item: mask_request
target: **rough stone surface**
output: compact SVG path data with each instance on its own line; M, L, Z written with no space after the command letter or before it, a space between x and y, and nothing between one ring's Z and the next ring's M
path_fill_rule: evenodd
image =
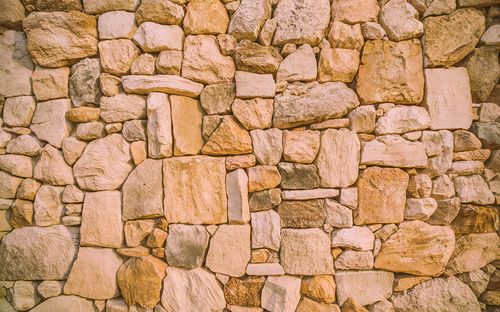
M392 273L381 271L344 271L336 273L334 277L335 279L338 302L341 306L349 297L361 305L368 305L389 298L392 293L392 285L394 280L394 276ZM368 289L366 286L368 284L373 286Z
M55 69L49 69L40 67L36 67L31 77L32 81L33 88L33 92L37 100L40 101L50 100L59 98L63 98L68 96L68 81L70 72L70 68L66 67L63 67Z
M31 90L32 92L30 77L34 69L34 65L28 53L26 46L26 38L23 33L12 30L6 30L0 37L0 47L3 52L0 58L0 67L2 70L0 74L0 94L7 96L12 96L31 95Z
M414 142L408 141L401 137L396 135L385 135L376 138L376 139L365 144L361 152L361 164L370 165L376 165L392 167L399 167L408 168L415 167L419 168L426 167L427 163L427 157L423 144L419 142Z
M419 15L417 10L409 3L404 0L390 0L382 6L380 14L380 23L384 28L390 40L396 41L400 41L418 37L423 34L424 28L423 24L418 19Z
M68 309L81 312L90 312L94 311L94 307L92 301L76 296L68 296L64 295L51 298L43 302L30 311L37 312L47 312L51 311L56 312L63 312L68 310Z
M209 240L209 234L203 226L193 225L174 224L169 227L169 232L165 247L167 263L171 266L178 266L191 269L202 266L203 264L207 249Z
M65 118L65 114L71 107L71 101L64 99L60 99L58 100L54 100L38 103L34 113L30 128L40 140L46 141L55 147L61 148L63 139L69 136L72 126Z
M318 71L316 64L316 59L313 50L309 44L304 44L297 48L297 50L292 53L285 58L280 64L278 69L276 78L277 82L284 81L290 82L301 81L312 81L316 79Z
M261 304L266 310L275 311L291 312L295 311L300 299L300 292L301 282L299 278L290 276L271 276L267 278L262 291L261 299L262 303Z

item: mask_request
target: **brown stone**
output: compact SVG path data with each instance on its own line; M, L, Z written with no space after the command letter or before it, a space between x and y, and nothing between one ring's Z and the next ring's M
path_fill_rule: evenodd
M248 276L243 278L239 278L231 277L224 287L224 296L226 300L227 304L235 305L240 306L252 306L259 307L261 302L260 299L260 294L264 284L266 278L259 276Z
M186 14L183 21L184 31L188 34L203 35L225 33L229 23L229 18L225 6L218 0L193 0L188 3Z
M296 201L283 201L278 207L278 212L280 216L282 227L302 228L317 227L322 227L324 224L326 215L324 207L324 200L320 199L312 199L314 200Z
M239 99L235 99L232 105L232 110L235 117L243 126L245 129L250 130L267 128L271 127L272 122L273 108L273 99L266 99L256 98L254 99L245 100Z
M201 130L202 122L202 109L198 101L187 97L171 95L170 97L174 143L173 148L175 157L176 156L197 154L203 146L203 142Z
M244 40L237 44L234 56L237 70L263 74L270 73L274 73L277 71L280 64L283 59L279 52L278 48L274 47L263 46L248 40Z
M230 116L226 116L220 125L212 134L202 149L202 153L210 155L234 155L250 153L252 152L252 145L251 138L248 132L238 123L234 117Z
M281 177L276 167L274 166L259 165L248 169L248 176L249 180L248 185L248 192L254 192L273 188L279 185L281 181Z
M474 233L483 233L494 232L498 230L500 224L498 210L493 207L487 207L474 205L468 204L470 205L463 205L451 224L453 231L458 235Z
M155 23L171 25L180 24L184 16L184 11L181 5L174 3L176 1L162 0L143 0L140 5L137 9L135 16L138 24L142 24L144 22L155 22Z
M336 286L332 275L318 275L317 276L309 277L303 279L301 286L301 293L317 301L329 304L334 303L336 299L335 294Z

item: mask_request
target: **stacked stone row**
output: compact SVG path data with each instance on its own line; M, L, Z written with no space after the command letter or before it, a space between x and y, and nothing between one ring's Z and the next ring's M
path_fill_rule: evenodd
M430 2L418 0L113 0L0 0L0 311L236 311L495 311L500 305L499 273L500 133L500 90L499 79L500 9L496 0L446 0Z

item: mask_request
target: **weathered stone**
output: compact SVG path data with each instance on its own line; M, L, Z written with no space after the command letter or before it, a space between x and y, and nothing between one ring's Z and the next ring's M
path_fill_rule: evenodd
M181 27L174 25L163 25L152 22L143 22L138 28L133 37L134 42L145 52L159 52L163 50L182 50L184 38L184 33Z
M249 203L250 211L254 212L272 209L281 203L281 189L270 189L268 190L259 191L253 193L250 197Z
M13 286L9 289L8 296L14 308L19 311L24 311L28 310L32 308L39 303L40 299L36 294L35 286L36 284L30 281L16 281Z
M167 50L165 51L161 51L158 56L155 64L156 70L158 74L180 75L183 57L182 51ZM169 2L168 0L164 1Z
M35 96L38 101L42 101L68 97L68 81L70 72L70 68L64 67L52 69L37 67L34 71L31 77L33 86L33 92Z
M88 143L86 143L77 139L73 137L68 137L63 140L62 145L63 156L68 164L72 165L79 159Z
M471 234L462 236L457 239L453 253L447 265L445 272L446 275L453 275L465 272L470 272L480 268L495 260L500 247L500 240L496 233L487 233L483 234Z
M364 0L351 0L347 1L341 0L334 0L332 3L331 14L333 19L352 24L358 23L360 22L377 21L378 15L380 10L377 1L373 0L366 1Z
M433 183L432 188L431 196L436 199L443 199L450 198L455 195L455 191L453 183L450 178L446 175L441 175L434 179L432 182Z
M335 302L335 293L336 287L334 279L331 275L317 275L312 277L307 277L302 281L301 288L301 293L317 301L324 303L331 303Z
M155 73L155 67L156 59L153 55L148 53L144 53L135 59L131 66L130 72L134 75L154 75Z
M200 35L225 33L228 27L229 19L226 9L222 3L218 0L195 0L189 2L183 23L184 30L188 34L196 34Z
M113 298L115 299L110 299L106 301L105 311L116 312L127 312L129 308L128 306L122 298Z
M491 46L496 46L500 44L500 37L498 34L499 26L495 24L494 24L490 26L489 26L483 34L482 34L480 42L483 44Z
M0 47L3 52L0 57L0 94L7 97L26 95L31 95L31 91L32 91L30 78L34 68L33 62L26 48L26 38L23 33L12 30L6 30L0 37Z
M275 93L275 84L273 76L270 74L258 74L247 72L238 71L235 73L236 91L236 97L239 98L245 99L261 97L262 98L270 98L274 97Z
M163 0L159 1L155 0L145 0L141 1L140 5L137 9L135 16L138 24L141 24L145 22L153 22L161 24L174 25L180 24L184 16L184 11L181 5L168 0Z
M424 33L424 25L418 20L419 16L418 11L409 3L404 0L390 0L382 6L380 13L380 23L384 28L390 40L396 41L400 41L418 37Z
M358 303L362 305L367 305L372 304L378 301L386 299L390 297L392 293L392 285L394 280L394 276L392 273L381 271L342 271L336 273L334 277L335 279L338 302L341 306L350 297ZM372 285L368 290L366 285Z
M35 198L34 207L34 218L36 225L41 226L48 226L58 224L60 223L60 219L63 214L63 210L64 206L61 201L61 194L64 188L62 187L55 187L47 185L42 185L38 191Z
M461 281L468 285L478 298L487 288L490 278L487 272L480 269L476 269L476 270L466 273L461 274L457 276Z
M202 135L203 139L208 140L212 133L219 127L222 122L224 118L223 116L219 115L204 115L202 119Z
M131 120L124 122L122 129L122 134L126 140L130 142L137 141L143 141L147 139L146 132L147 121L141 120Z
M214 158L203 156L194 156L169 159L164 160L163 165L164 206L166 219L169 223L210 224L226 223L227 219L227 203L225 185L225 167L223 158ZM177 183L176 181L185 181L181 184ZM190 209L185 209L185 207L190 207Z
M148 147L148 153L151 158L162 158L172 156L172 147L173 141L171 123L171 112L170 103L167 95L162 93L152 92L147 99L147 109L148 121L147 125Z
M233 116L226 116L220 125L212 134L202 149L202 153L210 155L234 155L250 153L252 152L252 141L248 132L237 122Z
M0 155L0 170L3 170L11 174L16 176L28 178L32 177L33 173L33 168L31 158L27 156L7 154L8 155Z
M261 28L266 20L271 17L272 9L272 1L266 0L253 1L251 0L242 0L238 8L232 17L229 26L228 33L234 36L238 40L247 39L255 41L256 40Z
M264 285L265 279L264 277L249 276L244 278L237 278L231 277L227 283L224 287L224 296L228 304L242 306L260 306L261 301L260 296L261 291Z
M282 227L303 228L314 227L322 227L325 222L325 216L324 201L320 199L312 199L314 200L296 201L284 201L279 205L278 210L280 217Z
M110 11L112 12L107 12L99 16L98 21L98 25L99 39L131 39L137 28L135 24L135 14L130 12L122 11Z
M280 246L281 237L280 228L280 217L276 212L272 210L252 213L252 219L251 223L252 227L252 249L261 248L267 248L278 251Z
M104 133L104 124L101 122L90 122L86 123L81 123L77 125L75 133L75 137L83 141L89 141L97 139L102 137Z
M172 75L158 75L152 76L130 75L122 78L122 83L126 92L140 94L147 94L151 92L159 92L194 97L198 96L203 89L203 85L181 77Z
M455 240L454 233L448 227L432 226L420 221L411 221L400 224L398 231L392 235L382 244L382 248L375 259L375 268L396 272L401 272L415 275L432 276L438 276L442 274L449 259L453 251Z
M86 298L99 299L103 300L113 298L118 291L116 280L116 274L123 261L112 249L90 248L83 247L79 249L78 255L73 265L64 288L64 293L70 295L78 295Z
M260 191L273 188L279 185L281 181L281 177L276 167L272 166L258 165L260 166L255 166L248 169L247 173L249 178L249 192L253 192Z
M73 185L67 185L64 190L62 199L63 203L79 203L83 202L84 198L84 193L77 187Z
M59 281L42 281L37 287L37 291L42 298L46 299L57 296L61 294L63 289L63 282Z
M100 115L103 120L109 123L114 122L121 122L133 119L137 119L146 117L146 101L144 97L136 95L120 94L112 97L101 97L101 106Z
M153 229L154 225L154 220L150 219L142 220L128 221L125 223L124 230L126 245L130 247L138 247L145 238L150 234Z
M212 237L208 251L206 261L206 267L215 272L237 277L244 275L246 267L251 257L250 247L251 243L250 238L251 230L249 225L221 225Z
M435 211L426 222L433 225L449 225L458 214L460 209L460 199L456 197L453 198L440 200L436 201L438 205Z
M0 279L5 280L39 280L62 279L66 278L67 274L76 255L77 250L74 233L64 226L60 225L51 227L25 227L14 230L2 238L0 246L0 259L3 264L0 268Z
M8 98L5 101L3 111L3 119L6 125L17 127L27 127L30 125L34 111L36 106L36 102L34 97L30 96L22 96L18 97Z
M374 131L376 124L376 111L374 105L365 105L358 107L353 110L348 114L349 121L349 129L358 133L369 133Z
M324 121L329 119L341 117L360 104L355 93L344 84L340 82L328 82L323 84L314 83L306 84L290 85L282 95L277 95L275 99L273 122L274 127L281 128L289 128ZM326 101L332 105L323 105Z
M235 85L230 82L228 83L224 83L206 86L200 95L200 101L201 105L207 114L211 115L216 114L225 114L231 112L231 106L235 98Z
M171 267L169 267L164 282L163 292L161 298L161 302L167 311L177 311L182 310L188 312L194 312L206 309L206 310L213 311L223 310L226 306L226 302L223 291L220 287L214 275L201 268L197 268L192 270L187 270Z
M336 189L332 189L330 188L326 189L320 188L309 190L286 190L282 192L282 198L285 200L301 200L316 199L336 197L339 195L339 191Z
M237 46L234 55L236 66L238 70L263 74L268 73L275 73L280 65L280 64L283 59L277 48L273 47L262 46L248 40L242 40Z
M99 59L93 59L87 58L80 61L71 67L71 75L69 81L69 93L72 103L77 107L87 103L99 104L99 99L102 94L100 90L99 79L101 72Z
M445 15L433 17L429 17L424 20L424 25L425 35L423 41L425 63L432 67L443 66L450 66L458 62L471 52L472 52L485 28L485 19L481 11L471 8L459 9L449 15Z
M479 115L479 118L481 122L491 122L500 121L500 105L499 105L495 103L482 103Z
M174 224L169 226L169 232L166 243L165 250L166 260L170 266L178 266L190 269L202 266L203 264L207 249L209 240L209 234L203 226L195 225Z
M396 311L414 312L419 311L441 311L445 312L466 311L477 312L481 311L480 306L474 294L468 286L452 275L451 277L442 278L436 278L422 283L405 292L397 292L391 298ZM427 299L432 297L432 301Z
M473 100L478 102L482 102L486 101L492 92L500 75L500 67L497 61L498 57L498 51L490 48L480 48L474 50L472 57L467 61L467 65L466 67L469 75L471 92Z
M18 184L22 181L22 182L17 192L17 198L34 201L36 194L42 184L33 179L24 179L16 183ZM7 175L4 177L4 181L8 181ZM3 196L1 197L5 198L9 197ZM17 190L17 185L16 188Z
M40 140L46 141L55 147L61 148L63 139L68 136L72 127L65 117L66 112L71 108L71 104L70 100L64 99L60 99L58 100L54 100L37 103L36 109L32 119L30 128Z
M41 142L34 137L29 135L20 135L14 139L10 140L6 147L7 154L13 154L29 156L37 156L42 146Z
M248 154L244 155L230 156L226 157L225 166L226 164L226 170L233 170L243 168L248 168L254 166L255 166L256 162L255 156L252 154Z
M222 55L218 47L217 41L216 37L207 35L201 35L199 36L188 36L184 43L184 57L182 65L182 76L197 82L209 84L215 84L230 81L233 79L235 72L235 66L231 57Z
M104 2L97 0L83 0L83 7L85 12L89 14L93 14L94 15L104 13L110 11L124 10L125 11L135 11L139 4L139 0L117 0L110 2Z
M34 178L46 183L53 185L62 185L73 184L73 174L72 169L65 161L61 152L55 148L50 145L46 145L40 152L40 156L35 166L34 171Z
M25 17L25 9L21 1L11 0L2 0L1 7L2 5L3 10L0 14L0 25L4 27L11 28L18 28L21 26L23 18Z
M431 122L429 114L425 108L416 106L402 106L398 107L394 107L388 110L383 116L378 119L375 131L378 134L398 134L425 129L429 127Z
M361 102L368 104L373 103L392 102L400 104L419 104L422 100L424 96L424 80L422 58L422 53L420 43L417 39L407 40L408 41L397 42L377 40L367 42L364 47L358 74L357 87L357 91ZM404 62L399 61L404 58Z
M248 179L247 175L243 169L238 169L226 175L226 189L228 200L228 219L229 223L235 223L242 224L247 223L250 219L250 214L248 202Z
M373 263L374 259L372 251L362 251L344 250L335 260L335 268L338 270L368 270L373 268Z
M342 306L342 311L345 312L368 312L368 310L364 308L361 304L357 303L352 297L349 297L344 303ZM381 302L383 301L378 301Z
M25 226L29 226L33 225L33 215L34 211L32 202L27 200L17 199L11 206L12 211L10 219L10 225L4 228L8 231L12 229L9 227L17 228Z
M292 274L305 275L330 274L334 273L333 264L333 260L330 253L330 240L327 234L319 229L283 229L281 235L282 238L280 252L280 258L285 272Z
M314 161L319 150L320 144L320 133L317 131L306 130L308 131L283 131L283 157L286 161L302 163L310 163Z
M473 175L471 176L459 176L454 179L455 189L457 194L460 198L462 203L473 203L482 205L491 204L495 203L495 199L493 194L484 180L480 175Z
M68 12L35 12L31 14L23 20L23 28L27 36L27 48L36 63L45 67L59 67L74 64L80 59L97 54L97 35L96 20L94 16L90 16L80 12L72 11Z
M372 165L380 165L384 166L409 168L414 167L421 168L427 166L427 157L423 144L419 142L414 142L408 141L397 135L386 135L375 138L376 139L365 144L361 152L361 164Z
M318 175L316 166L303 164L289 163L282 162L278 164L278 169L281 176L282 177L280 186L284 189L310 189L319 187L320 183L320 179Z
M203 140L201 130L203 113L202 115L202 109L198 101L187 97L172 95L170 99L172 118L172 129L174 140L173 150L175 156L188 155L197 154L203 146Z
M359 50L363 47L364 41L362 34L360 24L351 25L337 21L333 21L332 25L328 34L328 40L332 48L339 48L346 49Z
M431 198L424 198L418 199L408 198L406 202L406 206L404 214L406 220L427 220L437 209L438 205L435 199Z
M272 122L273 108L273 99L266 99L256 98L254 99L245 100L239 99L235 99L232 103L232 107L233 113L237 120L242 124L245 129L250 130L267 128L271 127Z
M482 146L485 148L495 149L500 148L500 123L496 122L477 122L473 124L472 131L475 133L482 143Z
M265 309L271 311L291 312L295 311L300 299L300 295L301 279L296 277L288 276L269 276L266 281L263 288L261 298L261 306Z
M452 228L457 235L473 233L485 233L498 231L499 226L499 218L498 211L492 207L486 207L471 205L463 205L458 214L451 224Z
M292 0L279 1L274 13L274 17L278 24L273 40L273 44L282 46L287 43L317 45L324 35L330 19L329 13L330 11L330 5L328 1L324 0L319 1L301 0L298 4Z
M383 38L386 34L384 29L383 28L379 23L375 22L365 22L361 24L361 28L362 34L365 40L378 40L383 39Z
M104 72L119 76L124 75L128 73L133 62L140 54L140 50L130 39L116 39L114 40L108 40L99 42L98 46L101 65Z
M332 247L338 247L351 249L359 251L368 251L373 249L374 239L374 235L368 227L354 226L354 227L336 230L332 234Z
M75 164L73 168L74 175L77 182L80 187L85 190L112 190L118 188L124 182L128 175L132 170L130 151L129 145L120 134L113 134L94 141L88 144L79 160Z
M259 163L265 165L276 165L281 158L283 149L282 144L282 134L281 130L275 129L270 129L268 130L254 130L250 132L251 137L252 139L253 151Z
M325 223L337 228L349 228L353 226L353 222L352 211L350 208L346 207L331 199L326 199L324 207L326 215Z
M95 311L92 301L76 296L67 296L62 296L54 297L44 301L33 309L30 311L39 312L62 312L70 310L85 312L91 312Z
M98 108L83 106L77 108L73 108L67 111L65 115L68 120L75 123L82 123L94 121L97 121L99 118L100 109Z
M104 95L108 96L112 96L116 95L122 91L121 81L119 77L106 73L102 73L100 76L99 80L99 84L102 91Z
M284 81L291 82L300 81L304 81L306 82L315 80L318 72L316 64L316 59L313 50L309 44L304 44L297 48L297 50L292 53L285 58L280 64L278 69L276 78L277 82Z
M319 81L323 82L330 81L338 81L347 83L352 82L357 72L359 65L360 56L357 50L342 49L338 48L333 49L329 48L323 48L321 51L318 68L319 68Z
M139 305L144 308L152 310L160 300L160 294L162 286L162 281L165 276L165 272L167 265L162 261L152 256L147 256L145 257L128 259L119 269L117 275L117 281L123 297L125 301L128 305Z

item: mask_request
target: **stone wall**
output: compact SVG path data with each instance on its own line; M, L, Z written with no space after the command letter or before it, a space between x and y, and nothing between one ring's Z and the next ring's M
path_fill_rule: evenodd
M499 79L500 1L496 0L31 0L0 0L0 311L71 312L105 311L240 312L275 311L468 312L497 311L500 304L500 250L498 205L500 201L500 88Z

